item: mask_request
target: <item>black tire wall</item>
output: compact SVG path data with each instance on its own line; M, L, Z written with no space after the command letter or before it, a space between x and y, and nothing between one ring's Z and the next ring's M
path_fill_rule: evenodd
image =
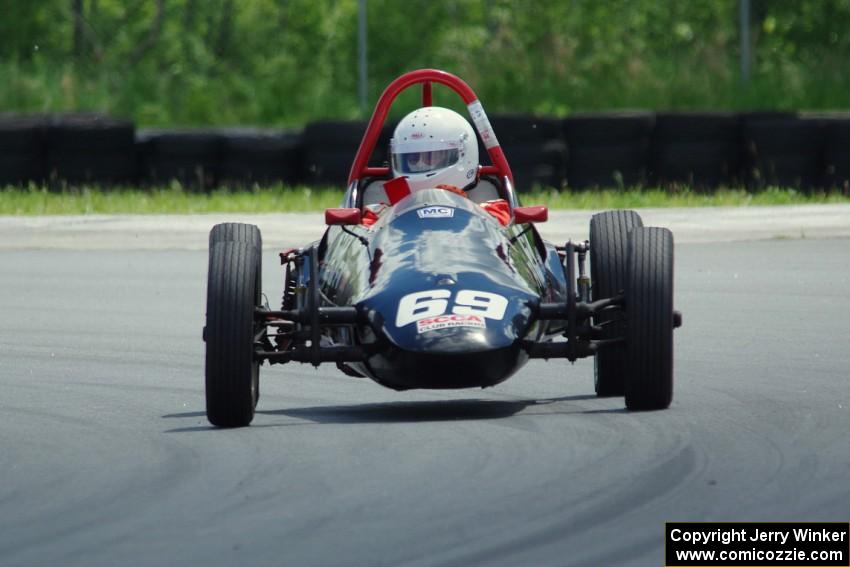
M47 118L42 116L30 116L0 115L0 187L8 185L22 185L30 182L41 183L46 178L45 163Z
M141 179L143 183L155 185L166 185L173 180L179 181L183 186L203 190L210 190L219 184L222 158L223 137L217 130L148 130L140 131L138 138L141 166Z
M73 114L56 116L50 122L47 129L46 154L46 173L52 185L70 185L93 184L102 186L133 183L137 177L137 166L134 124L130 121L117 119L98 114Z
M489 118L512 169L518 191L530 190L534 185L560 187L564 184L566 175L566 147L560 131L560 119L529 115L497 114ZM322 122L309 124L304 130L304 179L309 184L343 186L346 181L357 150L367 127L365 122ZM369 162L373 166L389 166L389 143L398 121L389 119L382 130ZM479 139L478 143L480 163L489 163L486 149Z
M846 192L850 190L850 117L835 118L826 120L824 126L825 145L824 150L824 176L823 185L827 188L840 188Z
M649 145L655 116L649 112L629 113L577 113L563 120L563 130L569 153L567 176L568 185L573 188L630 186L644 184L647 179Z
M722 112L684 113L657 113L653 131L650 155L650 184L666 187L673 185L687 185L698 190L704 190L723 185L729 186L739 183L741 129L738 114Z
M300 134L282 131L269 131L254 129L230 129L222 132L222 145L221 150L223 155L220 173L221 182L228 185L241 186L256 184L265 185L277 183L295 184L301 182L300 169L302 148Z
M324 121L307 124L303 133L303 147L302 178L308 185L323 186L345 187L354 158L366 129L367 121Z
M516 191L521 192L529 191L535 186L553 187L560 188L566 183L567 157L567 148L562 136L560 120L554 118L523 114L496 114L490 117L490 121L513 173ZM481 164L489 161L486 150L479 140L479 149Z
M756 190L772 186L790 187L808 191L823 184L825 139L823 121L816 119L809 119L791 115L743 115L743 135L742 144L745 181L750 188Z
M493 114L490 120L513 171L519 193L536 186L580 188L655 185L665 187L690 186L700 191L722 186L745 186L754 191L770 186L792 187L807 191L825 187L850 190L850 114L799 114L787 112L730 113L726 112L616 112L572 115L563 120L524 114ZM257 128L140 130L136 135L133 123L97 114L76 114L52 116L0 114L0 185L50 182L52 188L93 184L106 186L127 184L166 185L175 180L188 187L205 190L221 186L236 188L278 183L344 187L367 122L324 121L309 124L302 133ZM397 121L390 120L383 128L369 165L388 165L388 145ZM485 148L479 143L482 164L490 163Z

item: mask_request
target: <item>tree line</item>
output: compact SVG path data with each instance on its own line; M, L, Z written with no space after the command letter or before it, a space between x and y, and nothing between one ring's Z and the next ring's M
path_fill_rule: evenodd
M369 99L374 102L383 87L401 72L420 67L439 67L458 74L475 87L488 109L563 115L573 111L615 108L845 108L850 106L847 72L850 55L850 0L753 0L750 25L753 59L751 84L743 86L739 76L738 0L367 0ZM357 103L357 0L41 0L37 2L1 1L0 11L0 91L0 110L33 111L103 110L152 125L249 123L291 125L324 118L353 118L363 114Z

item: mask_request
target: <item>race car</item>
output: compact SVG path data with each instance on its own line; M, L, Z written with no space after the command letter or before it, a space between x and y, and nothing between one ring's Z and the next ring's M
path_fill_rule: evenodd
M261 291L262 237L256 225L221 223L210 231L205 337L206 412L210 423L221 428L250 425L259 397L259 374L262 364L307 363L317 366L331 362L347 375L368 378L392 390L491 387L507 379L533 358L574 360L593 355L597 396L623 396L629 410L667 409L673 395L673 330L681 324L681 314L673 309L673 234L666 228L645 227L635 211L608 211L591 216L589 240L555 245L543 240L534 226L549 217L545 206L521 206L507 160L478 97L462 79L440 70L422 69L401 75L386 88L375 108L353 162L342 206L325 211L326 229L318 241L279 253L283 269L281 308L272 310ZM392 166L370 167L369 162L392 103L402 90L420 84L423 104L400 123L391 142ZM455 112L432 106L432 84L451 88L468 108L475 130ZM479 165L476 134L486 149L492 164Z

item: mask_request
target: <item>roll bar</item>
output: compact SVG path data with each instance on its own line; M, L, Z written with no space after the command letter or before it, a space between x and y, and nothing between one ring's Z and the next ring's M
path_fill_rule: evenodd
M392 104L399 94L413 85L422 84L422 106L432 106L432 83L441 84L449 88L459 95L468 108L472 121L487 150L493 165L480 167L480 174L496 174L501 179L506 177L513 188L514 182L510 167L494 133L484 110L476 95L466 82L450 73L434 69L420 69L403 74L387 86L376 105L350 171L348 181L348 187L354 182L365 177L377 177L389 175L389 167L368 167L368 161L373 152Z

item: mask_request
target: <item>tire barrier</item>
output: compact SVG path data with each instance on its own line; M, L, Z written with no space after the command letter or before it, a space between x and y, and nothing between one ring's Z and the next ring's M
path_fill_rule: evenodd
M825 188L838 188L850 193L850 116L826 120L824 126L825 135L824 162L825 173L823 183Z
M108 185L133 183L137 178L135 127L132 122L97 114L58 115L50 120L47 130L46 149L46 173L51 186L66 184L87 184Z
M47 118L39 116L26 116L0 115L0 187L8 185L21 185L31 182L42 183L46 177L44 159L47 122Z
M221 183L231 186L243 186L256 184L265 185L277 183L295 184L300 182L299 175L301 160L301 146L300 135L291 132L251 129L228 129L221 132L222 142L221 150L223 154L221 164L220 177Z
M139 132L138 141L142 183L156 185L166 184L176 180L184 186L199 190L210 190L219 184L223 140L222 136L217 130L144 130Z
M366 121L322 121L308 124L303 131L303 147L302 178L307 185L345 187L353 160L367 125Z
M521 190L537 185L560 187L564 183L566 175L566 146L561 136L559 120L528 115L492 115L491 122L502 146L509 158L517 186ZM349 122L329 121L308 124L304 131L304 179L309 184L342 186L346 182L353 159L366 127L366 122ZM397 120L388 120L383 127L369 164L375 166L389 165L389 143L396 125ZM479 153L486 161L486 152L479 140Z
M739 183L741 127L738 115L734 113L717 112L657 113L650 146L649 184L665 187L676 185L687 185L697 190L701 190L721 186L731 186Z
M519 114L496 114L491 117L490 121L510 164L517 190L521 192L531 190L534 186L561 187L566 184L567 162L567 148L562 136L560 120L553 118ZM480 155L486 156L486 152L480 147Z
M661 113L629 112L578 114L562 119L515 114L493 114L490 120L512 168L518 192L538 185L558 188L619 187L650 184L664 187L685 185L702 190L724 185L744 185L753 190L774 185L808 190L821 187L850 190L850 113L832 114L693 112ZM303 132L249 128L176 130L152 129L136 131L132 123L97 114L43 115L0 114L0 186L47 182L53 189L83 184L111 185L124 184L163 185L175 180L188 187L207 191L217 186L238 187L279 183L343 187L366 125L365 121L327 121L308 124ZM373 166L387 165L389 141L396 123L390 120L384 127L370 162ZM486 152L479 146L483 163L487 161Z
M791 115L761 115L742 115L743 142L744 180L749 187L756 190L771 186L789 187L806 190L822 186L824 167L823 159L824 141L824 125L822 120Z
M569 152L567 175L568 185L573 188L604 187L621 187L645 184L647 177L649 144L655 117L649 112L634 112L630 113L598 113L576 114L563 120L563 130Z

